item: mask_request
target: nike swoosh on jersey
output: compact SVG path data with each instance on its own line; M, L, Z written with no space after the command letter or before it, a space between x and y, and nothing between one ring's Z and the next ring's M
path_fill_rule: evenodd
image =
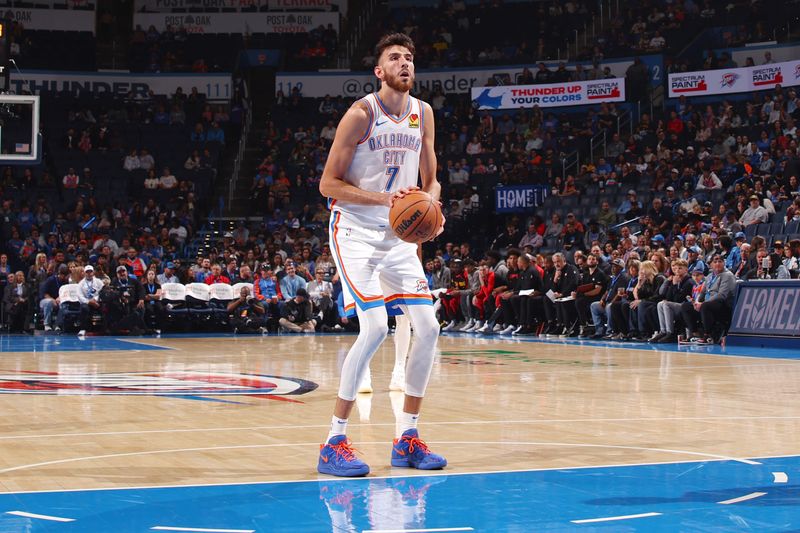
M382 125L388 122L387 120L382 121L384 122L380 122L376 121L375 126L377 127Z

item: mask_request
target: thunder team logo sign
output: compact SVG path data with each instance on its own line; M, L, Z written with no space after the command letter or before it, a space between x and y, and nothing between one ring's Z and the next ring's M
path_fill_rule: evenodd
M739 78L740 78L739 74L735 73L727 73L722 76L720 82L720 86L724 88L727 87L733 87L736 83Z
M257 398L298 402L286 397L302 395L312 391L319 387L316 383L296 378L254 374L189 371L151 372L131 372L95 374L19 371L12 373L0 372L0 394L90 395L166 396L187 399L213 399L208 397L248 396Z

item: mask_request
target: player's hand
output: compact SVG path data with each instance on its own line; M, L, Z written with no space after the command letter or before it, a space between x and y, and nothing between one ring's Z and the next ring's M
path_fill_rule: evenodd
M411 187L403 188L398 190L391 194L389 201L390 201L389 206L391 207L397 199L402 198L408 194L413 191L420 190L420 188L416 186Z
M441 224L434 236L431 240L435 239L436 238L444 232L444 227L446 222L446 218L442 212L441 218L442 220ZM439 202L440 210L441 213L441 202Z

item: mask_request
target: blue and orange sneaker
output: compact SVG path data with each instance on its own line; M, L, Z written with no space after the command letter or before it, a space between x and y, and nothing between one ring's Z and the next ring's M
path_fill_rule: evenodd
M352 447L350 442L345 435L340 435L331 438L326 444L320 445L320 452L318 464L318 472L341 477L355 477L364 476L368 474L370 470L368 465L357 458L355 454L356 450Z
M391 458L391 465L394 467L407 467L425 470L443 469L447 464L447 460L443 457L430 451L428 447L419 437L417 429L409 429L403 433L402 438L394 440Z

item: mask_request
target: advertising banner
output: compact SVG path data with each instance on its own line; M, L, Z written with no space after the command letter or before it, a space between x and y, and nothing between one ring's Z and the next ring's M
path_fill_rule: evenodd
M625 81L622 77L603 80L549 84L493 87L473 87L471 91L473 102L482 110L530 108L535 106L542 107L552 107L594 104L605 102L617 102L625 100Z
M138 13L134 14L134 26L140 26L145 30L152 25L159 31L163 31L170 27L178 28L182 27L189 33L207 34L222 33L306 33L320 26L327 27L330 23L338 33L339 27L339 13L327 12L260 12L256 13Z
M331 11L336 7L340 13L346 14L348 0L136 0L136 12L170 12L174 9L187 9L191 8L200 9L233 9L238 11L244 8L255 8L259 9L265 6L270 10L298 10Z
M42 9L12 8L1 8L4 14L12 13L13 19L24 25L25 29L38 30L74 31L95 32L95 12L86 10L64 10Z
M140 12L171 12L172 9L187 9L191 8L200 9L237 9L253 7L261 7L267 0L136 0L135 5L135 11Z
M270 10L304 10L331 11L334 7L338 7L338 11L346 15L348 0L266 0Z
M496 213L506 213L529 212L537 207L542 203L549 193L549 187L538 185L522 185L518 186L500 186L495 188L495 209Z
M783 281L760 281L746 282L738 286L738 294L729 334L754 335L776 337L800 337L800 284L793 280Z
M65 10L66 9L94 9L95 0L69 0L65 2L64 0L37 0L35 3L31 2L26 3L35 4L37 8ZM18 1L8 1L3 3L8 7L3 7L3 13L6 13L7 11L16 9L15 4L19 7L21 7L27 2L20 0Z
M168 74L110 73L98 72L94 73L64 72L26 71L22 74L12 70L10 84L13 91L19 95L25 90L39 95L43 90L54 92L69 91L75 94L88 93L94 94L109 93L124 96L130 93L132 98L145 100L149 98L149 92L159 95L172 95L180 86L187 95L193 87L197 87L198 91L205 94L207 99L213 101L226 101L232 97L232 79L230 73L198 74Z
M361 97L378 89L378 81L371 71L355 72L279 72L276 77L276 92L290 93L296 87L305 97L323 97L327 95L349 97ZM473 87L483 87L489 85L490 80L507 78L512 84L525 67L521 65L468 68L431 69L417 70L413 93L419 93L422 89L435 90L439 89L447 93L469 94ZM653 87L663 85L663 56L659 55L642 56L643 63L647 64ZM608 67L615 78L624 78L627 68L633 64L631 59L622 58L617 60L603 62L601 68ZM547 61L548 68L555 69L557 62ZM574 70L574 64L567 64L568 70ZM530 70L535 71L534 65L529 65Z
M785 87L800 85L800 60L796 60L757 66L673 74L669 74L669 97L714 95L756 91L773 89L777 84Z

